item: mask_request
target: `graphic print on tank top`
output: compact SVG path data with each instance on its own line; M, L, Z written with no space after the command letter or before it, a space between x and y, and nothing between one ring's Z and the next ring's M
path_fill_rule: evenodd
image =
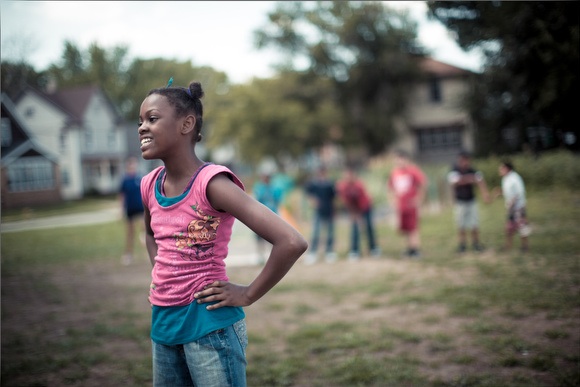
M213 254L214 243L210 243L217 238L217 230L220 224L220 218L205 214L197 205L190 206L201 219L194 219L189 223L186 231L174 235L176 246L180 252L181 258L185 260L204 260L210 258Z

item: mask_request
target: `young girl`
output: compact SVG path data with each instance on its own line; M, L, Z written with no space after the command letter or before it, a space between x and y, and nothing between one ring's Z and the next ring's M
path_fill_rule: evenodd
M143 159L161 159L165 167L158 167L143 178L141 188L145 211L146 245L153 267L149 299L152 305L152 324L153 378L155 386L246 386L246 366L245 351L247 339L243 307L251 305L278 283L307 248L307 243L297 231L266 207L244 192L242 182L226 167L203 162L195 155L195 144L201 140L203 109L200 99L203 95L200 83L192 82L188 88L169 87L151 90L141 105L138 128ZM228 253L228 245L235 217L274 246L264 267L251 284L244 286L228 282L224 260Z

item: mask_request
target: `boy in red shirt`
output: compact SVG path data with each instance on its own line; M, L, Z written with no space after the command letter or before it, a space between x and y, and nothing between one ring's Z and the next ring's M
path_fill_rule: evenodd
M399 230L406 235L407 243L407 250L404 255L412 258L416 258L420 257L420 240L418 224L419 218L419 207L425 196L427 183L427 179L421 169L416 165L412 163L408 154L405 151L399 150L395 152L395 166L392 171L387 184L389 199L390 202L395 204L399 219Z
M378 258L381 253L380 249L376 244L372 216L372 200L362 180L358 178L353 167L349 166L344 170L343 178L337 184L337 191L341 200L349 214L351 222L351 245L348 257L350 261L358 261L361 255L361 251L359 242L360 238L360 233L359 228L365 227L368 241L369 252L372 257Z

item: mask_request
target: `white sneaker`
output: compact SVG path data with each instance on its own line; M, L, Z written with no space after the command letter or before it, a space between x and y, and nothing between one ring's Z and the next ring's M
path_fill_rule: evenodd
M309 265L315 264L317 261L317 255L311 252L309 253L307 253L304 257L304 264Z
M133 259L131 254L124 254L121 259L122 264L125 266L129 266L132 262Z
M379 248L374 248L370 253L371 257L375 259L377 259L381 257L382 253L381 249Z
M360 254L356 252L350 252L348 255L348 261L351 262L358 262L360 259Z
M337 258L337 254L334 252L328 252L325 257L325 261L328 263L332 263L336 262Z

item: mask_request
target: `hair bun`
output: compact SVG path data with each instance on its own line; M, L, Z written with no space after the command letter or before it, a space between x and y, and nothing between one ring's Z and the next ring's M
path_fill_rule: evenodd
M191 96L196 99L200 99L204 96L204 92L203 90L200 82L191 82L189 86L189 91Z

